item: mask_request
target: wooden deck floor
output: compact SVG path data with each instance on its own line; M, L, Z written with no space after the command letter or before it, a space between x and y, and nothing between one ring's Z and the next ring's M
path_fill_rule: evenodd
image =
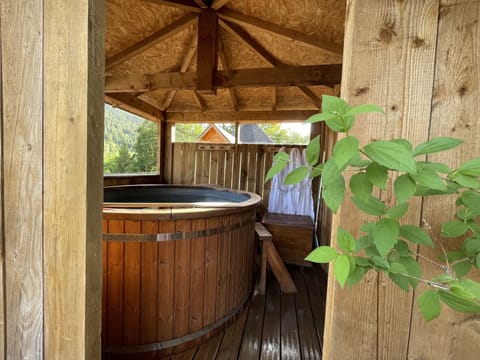
M282 294L276 281L270 273L267 279L267 290L265 295L254 294L250 303L237 320L224 331L196 348L187 351L167 358L171 360L222 360L233 359L246 360L263 359L293 360L308 359L317 360L321 359L325 308L325 295L326 281L325 274L318 268L303 268L292 266L289 270L298 289L298 293L294 295Z

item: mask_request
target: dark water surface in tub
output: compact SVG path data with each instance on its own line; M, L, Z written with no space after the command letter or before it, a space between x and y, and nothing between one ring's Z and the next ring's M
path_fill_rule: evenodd
M228 202L239 203L250 199L249 194L242 194L226 191L219 191L211 188L205 187L144 187L112 188L106 188L104 191L104 202L111 203L188 203L211 202Z

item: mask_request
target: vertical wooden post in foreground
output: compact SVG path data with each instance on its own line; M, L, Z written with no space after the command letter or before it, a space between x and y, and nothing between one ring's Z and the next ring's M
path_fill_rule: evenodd
M62 0L24 1L5 0L0 3L0 25L2 86L1 99L1 169L3 181L0 186L1 238L5 251L4 277L1 285L5 301L4 325L5 343L0 352L7 359L100 359L101 279L101 224L103 129L104 30L105 2L97 0L81 0L69 3Z
M378 104L386 109L386 116L370 115L358 119L363 124L355 129L355 135L359 137L362 145L373 140L388 140L401 137L409 139L415 146L434 137L449 136L463 139L466 144L441 156L440 161L445 162L455 169L462 161L480 155L480 121L478 116L480 91L480 2L476 0L376 1L349 0L347 4L346 31L342 82L342 97L353 105L364 103ZM343 290L329 277L324 348L325 359L477 359L480 352L480 321L478 316L463 316L444 307L440 318L428 323L422 319L415 299L426 289L420 284L418 291L406 293L395 286L382 274L369 273L359 286ZM436 197L427 199L415 198L411 203L411 212L401 220L405 223L420 225L424 219L431 224L434 234L439 238L441 222L454 218L455 208L452 198ZM334 218L332 240L335 244L337 225L358 234L360 226L369 219L361 215L352 203L347 201ZM439 253L429 249L411 249L435 260ZM395 195L387 191L381 198L390 206ZM426 279L433 274L432 269L424 264ZM448 239L447 248L456 242L452 239ZM439 156L430 156L429 161L436 161Z

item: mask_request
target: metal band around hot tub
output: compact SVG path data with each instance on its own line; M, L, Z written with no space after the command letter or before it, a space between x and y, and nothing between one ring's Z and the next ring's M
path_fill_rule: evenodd
M194 340L214 331L229 322L244 306L250 295L247 295L240 304L233 309L221 319L207 327L181 337L165 341L140 345L116 346L106 346L102 347L102 352L106 353L125 354L134 353L151 352L165 349L183 344Z
M103 240L110 241L133 242L155 242L170 241L188 239L210 236L232 231L248 224L253 224L253 220L246 221L241 221L234 224L212 229L198 230L187 232L164 233L150 234L110 234L109 233L103 234Z

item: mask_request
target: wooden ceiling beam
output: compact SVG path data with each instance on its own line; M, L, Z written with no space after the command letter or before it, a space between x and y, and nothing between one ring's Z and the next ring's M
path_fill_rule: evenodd
M132 58L142 52L148 49L179 32L197 21L198 15L190 13L177 20L165 27L144 39L106 60L106 70L109 70L118 65Z
M196 90L200 92L209 93L214 93L214 77L217 70L218 51L217 26L217 11L210 9L204 9L199 16L198 31L198 45Z
M277 107L277 87L273 87L272 89L271 96L271 107L272 111L275 111Z
M222 41L221 40L219 36L218 47L218 52L220 61L225 71L229 71L229 68L227 60L225 54ZM238 110L238 102L233 88L228 88L230 98L233 106L234 111Z
M331 64L327 65L290 66L281 68L262 68L221 71L216 72L214 80L214 88L251 87L280 86L312 86L319 85L332 86L341 82L342 64ZM176 73L142 74L111 76L106 77L105 88L105 93L118 92L143 92L161 89L170 89L197 90L197 74L194 72Z
M187 11L200 13L201 9L194 0L142 0L147 2L156 3L162 5L179 8Z
M242 14L233 10L225 9L218 10L218 15L221 19L230 21L242 25L249 25L260 29L283 37L292 40L299 41L304 43L321 49L336 55L342 55L343 51L342 46L329 41L323 40L313 36L290 29L281 26L258 18Z
M197 104L199 107L201 112L202 112L206 111L207 107L205 102L204 100L197 91L193 91L193 93L194 99Z
M141 100L134 96L127 93L113 93L105 95L105 102L109 104L113 107L117 107L140 116L155 122L159 122L165 120L164 112L157 108Z
M269 52L253 38L251 37L249 33L239 26L231 22L219 19L219 23L222 28L233 35L256 54L261 57L265 61L273 66L281 65L281 63Z
M212 111L193 113L195 112L166 112L166 121L178 123L185 122L198 122L202 123L223 122L246 122L250 121L254 122L263 121L288 121L292 122L297 121L303 121L314 114L318 113L318 110L279 110L275 111Z
M218 10L224 6L229 0L213 0L210 6L212 9L217 10Z
M304 94L307 99L311 102L319 109L321 109L322 103L322 101L312 90L305 86L299 86L298 89Z
M194 0L194 1L200 8L204 9L209 7L209 6L206 2L205 0Z
M197 49L197 36L193 36L192 40L184 57L183 60L180 70L180 72L186 72L191 63ZM176 94L176 90L170 90L167 95L163 104L163 110L165 110L169 108L174 99Z

